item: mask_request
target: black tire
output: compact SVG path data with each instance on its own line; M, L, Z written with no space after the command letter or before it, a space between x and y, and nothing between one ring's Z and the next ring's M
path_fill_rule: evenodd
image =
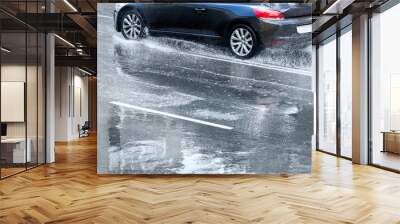
M122 16L121 15L121 20L120 24L121 32L125 39L130 40L140 39L144 37L145 37L146 32L145 31L146 27L144 23L144 21L140 15L136 10L129 10L125 12L124 12Z
M229 48L234 55L239 58L244 59L251 58L259 49L259 42L256 35L254 31L250 26L242 24L238 24L238 25L233 26L228 35L226 39ZM248 45L250 42L246 41L251 37L251 48ZM241 33L241 31L245 31L245 34ZM233 40L234 36L238 40ZM245 52L245 49L247 49L250 48L249 50ZM240 49L243 49L242 54ZM242 36L246 35L246 37Z

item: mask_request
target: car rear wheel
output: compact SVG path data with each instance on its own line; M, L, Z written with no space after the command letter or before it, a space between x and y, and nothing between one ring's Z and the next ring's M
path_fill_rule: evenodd
M254 55L255 52L258 44L256 36L253 30L249 27L245 25L238 25L233 28L230 34L229 39L229 45L231 50L234 54L236 56L240 58L249 58Z
M133 40L134 39L138 39L144 37L145 31L145 27L144 23L142 19L138 13L134 11L128 11L123 15L122 20L121 29L123 36L127 39Z

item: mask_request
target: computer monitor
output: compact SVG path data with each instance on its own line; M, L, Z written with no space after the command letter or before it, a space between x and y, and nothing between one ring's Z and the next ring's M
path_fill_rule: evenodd
M1 123L1 136L3 137L7 136L7 124L5 123Z

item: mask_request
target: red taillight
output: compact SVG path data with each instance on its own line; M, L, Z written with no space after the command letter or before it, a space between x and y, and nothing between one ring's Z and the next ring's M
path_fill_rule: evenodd
M269 9L263 8L254 8L254 12L256 17L260 19L268 19L277 20L284 19L284 14L281 12Z

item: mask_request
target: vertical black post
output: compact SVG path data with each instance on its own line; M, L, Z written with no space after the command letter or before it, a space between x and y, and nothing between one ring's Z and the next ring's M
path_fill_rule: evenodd
M24 103L24 111L25 131L25 169L26 171L28 167L27 162L28 157L27 152L28 147L27 134L28 130L27 123L28 125L27 118L27 93L28 67L28 26L25 22L25 83L24 94L25 98ZM28 10L27 6L28 2L27 0L25 2L25 21L27 21L27 16Z
M44 137L43 135L44 141L44 163L47 163L47 144L48 146L47 139L47 124L48 126L47 117L47 86L48 74L47 69L48 71L47 64L48 59L47 56L47 46L48 42L47 37L48 39L48 35L47 31L45 32L44 33ZM49 0L45 0L45 13L48 13Z
M368 101L367 109L368 107L367 115L368 125L367 123L368 141L368 164L372 164L373 162L373 157L372 126L372 95L371 95L373 90L372 89L372 65L371 61L372 53L372 29L371 25L372 15L372 11L368 11L368 17L367 24L368 22L367 29L367 45L368 49L367 58L367 67L368 65L367 74L368 91L367 98L367 103Z
M71 75L72 77L71 72L73 71L69 70L68 75L68 117L71 117L71 84L72 86L71 79ZM69 68L71 67L67 67L67 69Z
M316 148L318 151L319 147L319 61L319 44L317 44L316 47L316 68L315 66L316 72L315 70L316 75L315 80L316 78L316 85L315 89L316 93L315 107L316 113L316 122L315 126L316 130Z
M336 152L337 156L341 156L341 106L340 108L341 99L340 95L341 91L340 84L341 86L341 74L340 53L340 37L341 33L339 29L339 27L337 27L336 36Z
M72 86L71 89L71 95L72 111L72 117L75 118L75 67L71 67L72 72L71 77Z
M2 124L1 116L1 112L2 108L1 105L1 92L2 74L1 70L2 66L2 51L0 50L0 124ZM2 167L3 165L1 153L2 151L2 144L0 144L0 179L2 179ZM0 48L2 47L2 23L0 23Z
M37 58L36 65L36 166L40 165L39 164L39 32L37 29L36 34L36 60ZM36 3L36 13L39 14L39 0L37 0Z

